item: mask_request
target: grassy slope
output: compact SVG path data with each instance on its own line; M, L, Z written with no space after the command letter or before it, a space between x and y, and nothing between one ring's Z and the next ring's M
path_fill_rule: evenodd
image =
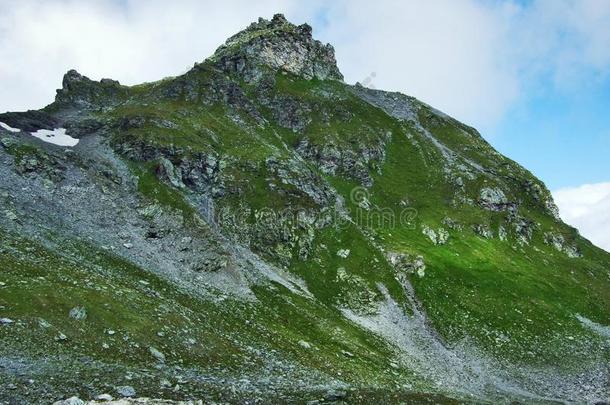
M418 229L374 229L378 243L390 250L425 255L428 267L427 276L412 280L419 296L442 335L453 342L470 335L487 349L510 359L542 364L572 364L592 347L601 346L600 339L581 327L574 314L580 314L600 323L606 323L610 313L610 283L608 279L608 254L577 237L578 244L585 254L584 259L571 259L543 243L541 234L546 230L557 230L574 241L574 230L557 223L527 198L522 202L521 214L536 221L540 226L530 246L519 247L512 236L508 242L481 239L470 230L472 224L489 224L494 230L507 219L504 214L486 212L475 206L452 207L450 203L455 190L443 176L441 155L422 139L417 147L407 137L413 130L352 95L344 85L336 82L307 81L278 74L274 91L279 95L292 97L312 107L311 122L301 135L275 125L271 113L259 106L270 123L262 127L249 126L247 130L231 121L220 106L204 107L181 103L182 113L174 116L174 106L161 103L143 109L165 118L176 119L180 132L150 129L128 133L157 144L183 145L196 150L213 150L218 154L237 158L233 176L247 191L238 198L256 209L292 207L296 210L310 205L301 198L272 192L267 188L264 161L271 154L283 160L291 157L282 143L291 148L305 135L313 144L325 145L330 142L343 148L354 148L356 144L371 144L388 131L392 133L385 163L379 175L371 168L375 181L370 193L371 201L378 207L401 211L401 201L405 200L418 211L417 223L438 227L447 215L464 226L463 233L451 231L450 242L444 246L432 246ZM365 281L373 292L376 281L385 283L398 302L404 302L400 289L379 253L357 229L324 230L316 236L315 245L328 247L317 251L318 261L293 260L289 268L304 278L315 295L324 302L333 303L342 292L336 277L338 267L344 267ZM520 187L527 179L538 183L530 174L509 160L496 155L488 144L466 127L456 122L439 119L424 107L421 120L442 142L486 167L492 168L510 186L509 197L526 195ZM349 193L356 183L341 176L326 178L343 196L349 205ZM571 335L582 336L580 347L566 355L566 347L575 347L564 339ZM477 179L467 185L468 193L476 200L478 188L486 184ZM337 257L333 252L348 247L355 253L346 260ZM206 69L200 69L203 84L215 79ZM141 114L140 107L127 106L114 112L119 116L133 109ZM239 162L247 162L258 169L247 171L239 168ZM330 121L321 118L323 112L330 114ZM227 198L223 203L230 205L238 203ZM346 120L346 112L354 113ZM246 94L251 90L243 85Z
M263 368L269 368L267 356L282 358L359 386L395 386L399 382L410 381L425 390L426 383L406 370L390 369L388 361L393 356L385 344L347 321L334 309L290 293L279 285L271 289L261 287L254 290L259 303L245 303L226 299L215 303L182 293L164 281L95 247L67 241L62 245L65 255L58 255L35 243L4 232L0 237L3 249L0 255L0 271L2 315L19 322L14 326L0 328L1 353L5 356L22 356L34 360L84 356L117 368L104 371L106 382L120 385L122 370L152 368L156 362L147 349L152 345L165 354L168 363L196 370L203 375L254 376ZM83 306L88 312L85 321L69 318L69 310L77 306ZM137 387L139 393L157 395L157 383ZM313 347L305 351L299 344L300 339L309 342ZM79 373L100 373L94 367L84 370ZM359 353L356 357L345 356L344 352ZM57 339L63 333L67 340ZM187 397L197 395L194 389ZM262 350L262 355L253 349Z
M411 230L394 230L384 238L389 246L426 255L428 267L425 277L412 280L419 296L425 304L438 330L453 342L467 335L473 336L484 347L501 356L531 364L579 364L593 346L598 354L604 341L581 326L574 315L580 314L602 324L607 323L610 311L609 255L579 237L578 244L584 251L584 259L571 259L542 242L542 231L536 232L531 245L521 247L511 238L506 242L482 239L469 230L470 224L487 223L495 229L504 216L467 206L454 209L448 203L450 193L437 172L418 170L422 163L404 158L416 156L407 140L395 137L382 175L377 178L372 194L374 202L381 206L398 207L400 196L407 196L418 210L420 222L436 225L447 215L462 224L465 230L459 233L451 231L450 242L444 246L433 246L420 234ZM537 207L525 204L525 215L540 224L541 229L559 229L564 234L573 235L574 231L564 225L559 225ZM566 336L580 337L576 346ZM442 141L447 141L452 134L446 131ZM400 180L404 173L409 173L405 182ZM457 139L452 146L458 145L461 140Z

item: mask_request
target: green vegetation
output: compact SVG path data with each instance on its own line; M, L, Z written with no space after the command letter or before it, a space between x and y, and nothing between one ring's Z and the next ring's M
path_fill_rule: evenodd
M250 117L242 111L231 111L217 104L205 107L183 101L159 102L143 106L132 101L112 111L111 117L144 117L147 123L136 129L116 133L115 142L144 142L155 147L173 146L193 151L213 152L232 159L227 178L242 192L236 196L229 195L219 200L221 206L239 209L245 201L252 212L263 209L312 209L316 206L292 184L276 182L276 189L270 189L268 183L276 174L270 172L265 162L271 156L283 163L292 156L287 151L305 139L318 148L329 145L358 154L368 148L385 147L384 161L371 161L368 169L375 182L369 193L373 206L400 213L406 204L417 211L416 227L371 229L348 225L345 229L327 228L316 233L312 258L299 261L297 245L290 248L288 269L303 278L314 295L324 303L350 303L345 297L358 288L370 290L370 305L381 298L375 284L383 283L398 302L406 302L401 288L377 246L393 251L425 256L427 268L426 276L410 278L437 330L452 343L469 336L495 355L530 364L557 364L560 359L571 358L563 364L572 364L594 346L599 348L604 342L581 325L574 315L579 314L602 323L610 308L607 274L602 263L608 263L605 253L580 241L579 245L587 251L584 259L569 259L542 241L543 230L556 230L574 241L573 231L551 218L537 202L529 198L522 187L526 181L538 182L531 175L514 163L496 154L476 132L454 121L438 116L422 103L419 115L422 122L445 145L486 167L497 168L497 179L484 175L467 184L466 194L476 201L480 187L508 184L513 197L525 195L520 214L540 224L532 243L523 247L516 243L505 213L486 212L474 204L456 204L452 197L459 191L446 177L444 156L425 138L415 143L416 127L400 122L355 96L348 87L338 82L300 79L291 75L277 74L271 96L291 100L310 112L303 132L291 131L275 123L274 114L265 104L255 101L267 122L257 128ZM178 191L158 181L150 164L138 173L140 193L170 207L193 214ZM329 176L309 161L308 167L339 191L353 213L359 208L350 201L350 191L358 185L347 172ZM434 246L420 231L422 224L437 229L447 216L462 226L462 231L451 230L448 245ZM486 224L496 235L501 225L509 232L509 241L485 240L471 230L475 224ZM579 334L588 344L567 354L565 337ZM340 281L336 272L343 267L360 281L358 286ZM270 261L279 259L254 243L253 248ZM170 120L177 129L160 128L154 120ZM339 249L349 249L351 253L345 260L336 255ZM244 83L244 92L249 95L255 90ZM251 216L249 225L254 226L256 218ZM355 301L368 299L360 296Z

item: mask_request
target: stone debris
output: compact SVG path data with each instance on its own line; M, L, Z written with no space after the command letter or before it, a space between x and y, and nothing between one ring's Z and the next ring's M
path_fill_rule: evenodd
M136 395L136 390L131 386L126 385L128 386L119 386L115 389L117 393L123 397L135 397Z
M337 251L337 256L341 258L347 258L350 254L350 250L348 249L341 249Z
M87 317L87 312L85 308L80 306L79 307L75 307L70 310L69 315L72 318L76 320L85 320Z

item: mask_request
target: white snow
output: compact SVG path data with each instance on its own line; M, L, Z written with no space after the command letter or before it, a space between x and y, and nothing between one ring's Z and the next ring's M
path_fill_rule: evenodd
M66 128L57 128L52 130L42 129L35 132L31 133L31 135L44 141L50 143L61 146L75 146L79 141L79 139L73 138L66 134Z
M61 146L75 146L79 141L79 139L73 138L66 134L66 128L57 128L52 130L42 129L35 132L31 133L31 135L46 142ZM21 129L14 128L3 122L0 122L0 127L8 131L13 132L21 132Z
M20 129L14 128L3 122L0 122L0 127L4 128L4 129L9 131L12 132L20 132Z

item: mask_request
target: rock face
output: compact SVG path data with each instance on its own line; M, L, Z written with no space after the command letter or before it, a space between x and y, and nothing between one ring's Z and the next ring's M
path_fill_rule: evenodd
M400 273L414 273L421 277L425 275L426 266L424 262L424 258L422 256L418 256L412 259L408 254L393 252L388 252L386 255L387 259L392 266Z
M236 72L248 80L255 81L261 77L264 69L281 70L309 79L326 79L343 80L343 76L337 68L333 47L329 44L325 45L312 38L312 28L307 24L296 26L287 21L283 14L275 14L271 21L260 19L243 31L228 39L225 44L218 49L213 57L221 68L231 72Z
M75 307L70 310L69 315L72 318L76 320L85 320L87 317L87 313L85 308L83 307Z
M489 239L493 238L493 233L491 229L486 225L481 224L477 224L473 226L473 228L474 232L478 235L484 238Z
M116 387L116 392L120 395L127 398L134 397L136 396L136 392L134 388L130 386L118 386L120 387Z
M525 169L496 152L477 131L410 96L343 83L331 47L314 40L309 25L295 26L278 14L270 21L262 19L233 37L212 56L181 76L130 87L111 80L93 81L73 70L67 73L54 102L43 110L0 114L0 165L0 403L48 403L77 394L87 403L104 392L121 398L116 403L166 403L135 396L167 399L202 398L211 403L295 403L326 400L371 403L452 402L446 396L491 403L528 402L542 398L551 402L593 403L608 398L607 321L610 317L610 257L560 221L548 189ZM61 128L80 141L73 148L51 144L29 134L35 130Z
M486 187L481 190L479 198L479 202L481 206L489 210L494 211L502 211L510 207L514 204L510 204L507 198L502 190L498 188L490 188Z
M575 258L582 257L582 253L574 246L567 243L563 235L551 233L545 233L544 236L545 243L546 243L552 246L557 250L564 253L571 258Z
M60 104L74 105L84 109L97 107L101 103L111 104L119 97L125 93L125 88L121 86L118 81L107 79L103 79L99 82L93 81L74 70L70 70L64 76L61 89L57 90L56 102Z

